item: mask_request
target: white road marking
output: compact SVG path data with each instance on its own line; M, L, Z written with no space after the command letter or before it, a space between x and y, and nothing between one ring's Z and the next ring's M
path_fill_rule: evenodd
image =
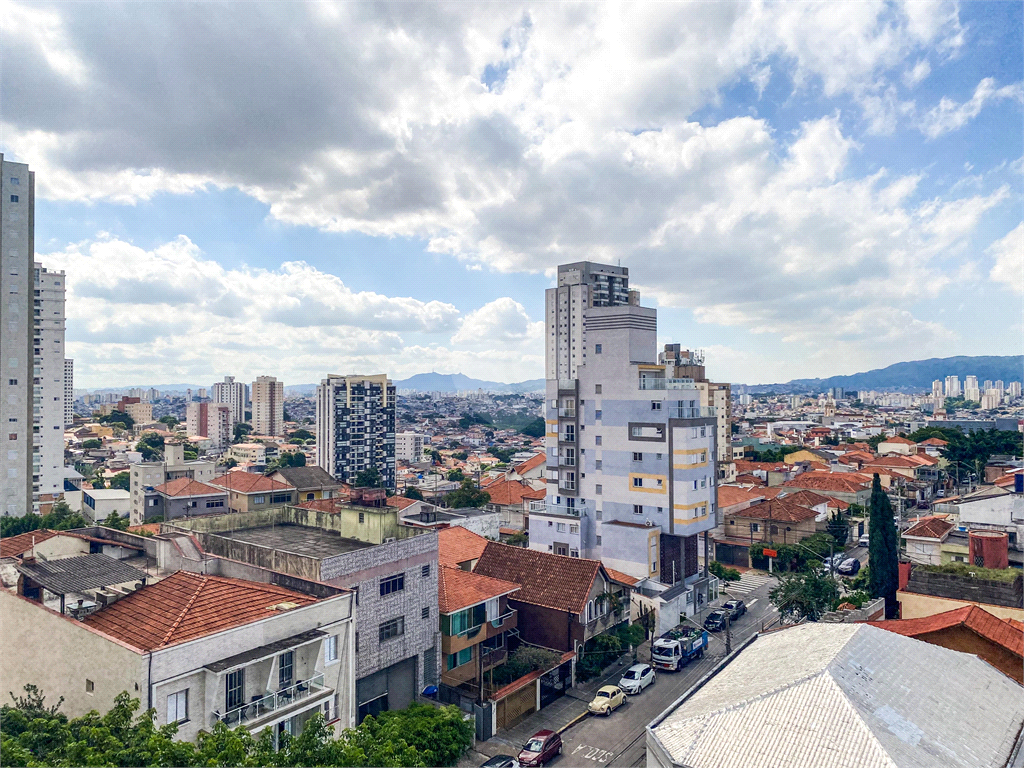
M605 763L614 757L614 753L584 744L580 744L570 753L574 756L583 749L585 752L578 756L586 759L593 760L601 764Z
M748 609L758 602L758 598L753 599L755 600L750 601L747 605Z

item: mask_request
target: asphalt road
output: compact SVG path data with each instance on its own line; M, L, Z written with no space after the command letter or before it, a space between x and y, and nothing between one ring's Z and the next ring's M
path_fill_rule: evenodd
M716 665L725 655L725 632L709 633L709 650L702 659L685 667L679 672L658 671L656 682L622 706L610 716L589 716L563 733L564 753L549 764L553 766L630 766L643 765L645 761L645 729L648 724ZM734 649L744 640L762 629L762 622L773 620L777 616L767 599L767 593L774 582L769 582L742 596L748 607L748 612L731 626L732 645ZM549 727L557 728L561 724L553 723Z

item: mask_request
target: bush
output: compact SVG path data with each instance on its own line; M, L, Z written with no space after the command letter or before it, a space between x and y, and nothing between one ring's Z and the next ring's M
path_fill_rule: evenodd
M856 590L842 597L842 602L852 604L857 608L861 608L866 603L871 601L872 599L866 590Z
M728 582L736 581L740 580L741 576L740 572L734 568L730 568L717 561L712 561L708 567L709 572L721 580Z
M560 658L559 654L546 649L522 645L511 654L506 663L493 671L493 681L496 686L506 685L531 672L549 669L555 666Z
M615 633L605 633L592 638L585 644L583 658L577 661L576 670L577 680L585 681L599 675L606 667L617 659L625 649L622 641Z

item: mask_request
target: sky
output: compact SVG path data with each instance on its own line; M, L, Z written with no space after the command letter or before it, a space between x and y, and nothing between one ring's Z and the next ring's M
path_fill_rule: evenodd
M317 381L328 374L389 372L396 379L431 370L507 382L543 377L543 298L559 263L588 260L625 265L645 304L659 309L659 340L705 350L711 378L748 384L847 374L919 358L1020 353L1024 288L1024 66L1022 4L1013 2L697 3L28 3L0 0L0 153L36 171L36 260L67 273L67 351L75 360L76 387L97 388L276 375L290 385Z

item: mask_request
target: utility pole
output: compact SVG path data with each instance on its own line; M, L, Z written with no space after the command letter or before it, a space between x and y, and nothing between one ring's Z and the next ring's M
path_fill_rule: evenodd
M732 650L731 639L731 613L727 611L726 614L726 623L725 627L726 635L726 649L727 655L731 654Z

